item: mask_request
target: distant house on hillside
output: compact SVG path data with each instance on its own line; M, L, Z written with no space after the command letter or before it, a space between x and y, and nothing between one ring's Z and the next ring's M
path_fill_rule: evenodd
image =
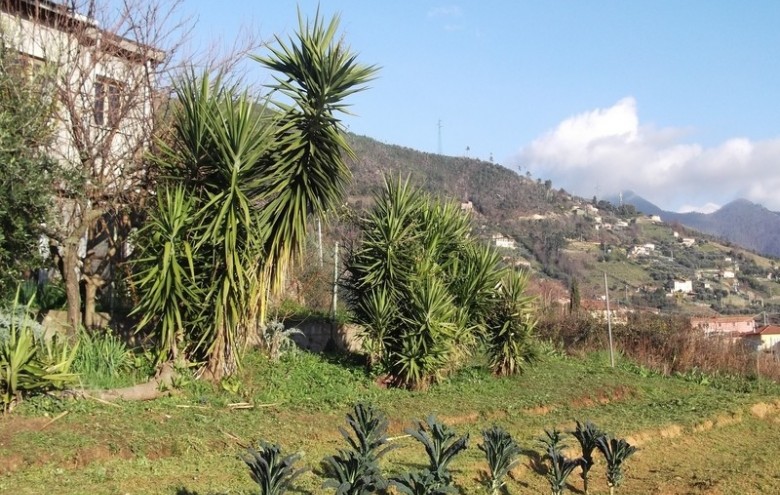
M721 278L726 279L734 279L735 277L735 272L732 270L724 270L720 272L720 274Z
M473 205L472 201L461 202L460 207L461 211L471 212L473 209Z
M693 292L692 280L674 279L671 293L681 293L688 294Z
M765 325L756 329L754 333L744 335L744 337L748 345L752 348L762 351L768 351L776 353L780 352L780 326L776 325Z
M508 237L501 233L493 234L492 240L495 246L499 248L516 249L516 244L515 240Z
M628 322L628 316L632 311L625 307L619 307L616 305L610 305L609 311L607 311L607 305L605 300L593 300L590 299L581 301L580 307L592 317L606 322L608 317L611 317L611 323L624 324Z
M736 316L698 317L693 317L690 321L693 328L702 330L705 335L719 335L723 336L736 335L746 335L755 333L756 329L755 317L748 315L738 315Z

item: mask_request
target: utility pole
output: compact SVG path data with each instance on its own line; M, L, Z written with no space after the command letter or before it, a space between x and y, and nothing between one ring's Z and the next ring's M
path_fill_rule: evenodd
M609 300L609 294L607 282L607 275L604 271L604 279L606 299L606 305L608 328L609 345L610 361L611 367L614 368L615 366L613 344L610 307Z
M321 219L319 218L317 219L318 227L318 243L319 265L321 269L323 266L323 253L322 238Z
M441 119L439 119L438 122L437 126L438 130L438 154L441 155L442 153L442 127L443 127Z
M335 322L337 310L337 295L338 285L339 263L339 259L338 255L339 249L339 245L336 241L334 249L334 274L332 296L332 315Z

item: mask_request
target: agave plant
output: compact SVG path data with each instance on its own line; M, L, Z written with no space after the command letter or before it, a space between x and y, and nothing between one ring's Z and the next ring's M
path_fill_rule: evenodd
M479 449L485 453L489 468L489 472L485 482L487 488L490 495L498 495L506 483L505 478L510 471L518 462L518 456L520 453L520 447L512 438L510 434L502 428L494 425L491 429L483 431L483 444L478 445Z
M596 440L604 434L590 421L586 421L583 425L580 421L576 421L576 426L574 431L570 432L577 440L581 447L581 476L583 480L583 484L585 495L589 494L589 481L588 476L590 470L594 464L594 460L592 454L597 447Z
M388 439L386 435L387 425L387 420L384 414L373 406L359 403L354 406L352 413L347 414L347 421L352 430L352 434L343 428L339 428L340 432L350 446L352 450L340 450L337 455L328 457L324 461L326 475L330 478L325 482L324 487L336 488L336 493L342 495L360 495L386 489L388 484L380 469L378 460L395 447L387 445Z
M613 495L615 488L619 487L623 480L623 465L628 458L637 451L636 447L631 445L623 439L618 439L612 438L608 435L604 435L596 439L596 445L600 452L604 455L607 467L607 483L610 489L610 494Z
M429 459L428 471L440 486L449 486L452 481L452 476L449 470L449 464L458 454L467 448L469 437L468 433L458 438L456 432L446 425L438 421L433 415L429 415L425 422L418 420L418 425L416 429L406 429L407 433L423 444Z
M547 456L549 467L546 475L551 487L552 495L560 495L564 492L566 485L566 481L569 476L580 464L578 459L569 459L559 450L550 447L547 452Z
M54 337L48 340L40 333L36 332L37 324L29 314L29 308L18 308L16 304L10 314L3 318L5 324L0 333L0 403L4 413L10 412L26 393L43 392L61 387L75 381L77 376L69 371L78 349L78 345L69 345L67 340Z
M287 492L294 480L306 470L293 467L301 455L296 454L283 456L279 445L262 442L257 450L250 447L245 455L240 456L249 468L252 479L259 485L260 495L282 495Z

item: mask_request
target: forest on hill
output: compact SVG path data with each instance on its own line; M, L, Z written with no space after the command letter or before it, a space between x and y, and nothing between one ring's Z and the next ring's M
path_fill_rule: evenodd
M471 205L474 234L495 245L498 237L514 244L512 248L499 247L508 263L531 268L536 284L543 286L549 300L565 298L575 280L585 298L600 299L604 293L603 273L608 274L609 288L619 294L618 303L638 307L649 307L671 312L704 314L721 313L757 313L780 308L780 289L776 261L724 240L685 226L675 218L663 218L642 212L630 204L617 205L597 198L580 198L554 186L551 181L524 175L498 164L470 158L445 156L382 143L368 137L349 134L347 138L356 155L350 165L354 179L348 189L348 204L357 211L366 208L386 177L409 177L415 186L441 198ZM691 281L691 290L673 297L676 282Z

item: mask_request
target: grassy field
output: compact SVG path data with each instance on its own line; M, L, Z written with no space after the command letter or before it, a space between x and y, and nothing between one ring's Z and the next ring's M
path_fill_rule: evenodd
M353 362L301 353L273 364L257 354L248 357L241 387L231 390L216 389L197 381L183 381L180 392L154 402L107 404L95 400L61 401L49 398L26 401L11 415L0 419L0 494L40 494L54 489L59 494L231 494L258 493L238 455L261 440L280 443L286 451L303 453L302 465L312 469L297 480L295 494L334 493L321 488L323 480L318 474L321 460L346 444L337 431L350 407L357 401L372 402L390 417L390 434L399 447L382 461L388 473L422 467L425 461L422 447L403 433L415 420L433 413L460 432L471 434L470 448L453 462L456 483L463 494L485 493L477 479L486 465L478 448L482 430L496 423L508 430L525 451L509 483L509 494L549 493L547 482L533 461L542 452L537 440L546 428L572 429L574 419L589 419L602 428L641 447L627 463L627 479L618 494L737 494L780 493L780 473L776 468L776 455L780 453L780 390L775 384L733 379L704 379L700 376L666 378L624 361L612 370L605 355L595 354L580 358L552 356L517 378L495 379L480 368L469 368L425 393L381 389ZM592 470L591 494L608 493L602 461ZM581 493L581 481L576 473L570 477L570 493ZM237 409L235 403L252 404L252 409Z

